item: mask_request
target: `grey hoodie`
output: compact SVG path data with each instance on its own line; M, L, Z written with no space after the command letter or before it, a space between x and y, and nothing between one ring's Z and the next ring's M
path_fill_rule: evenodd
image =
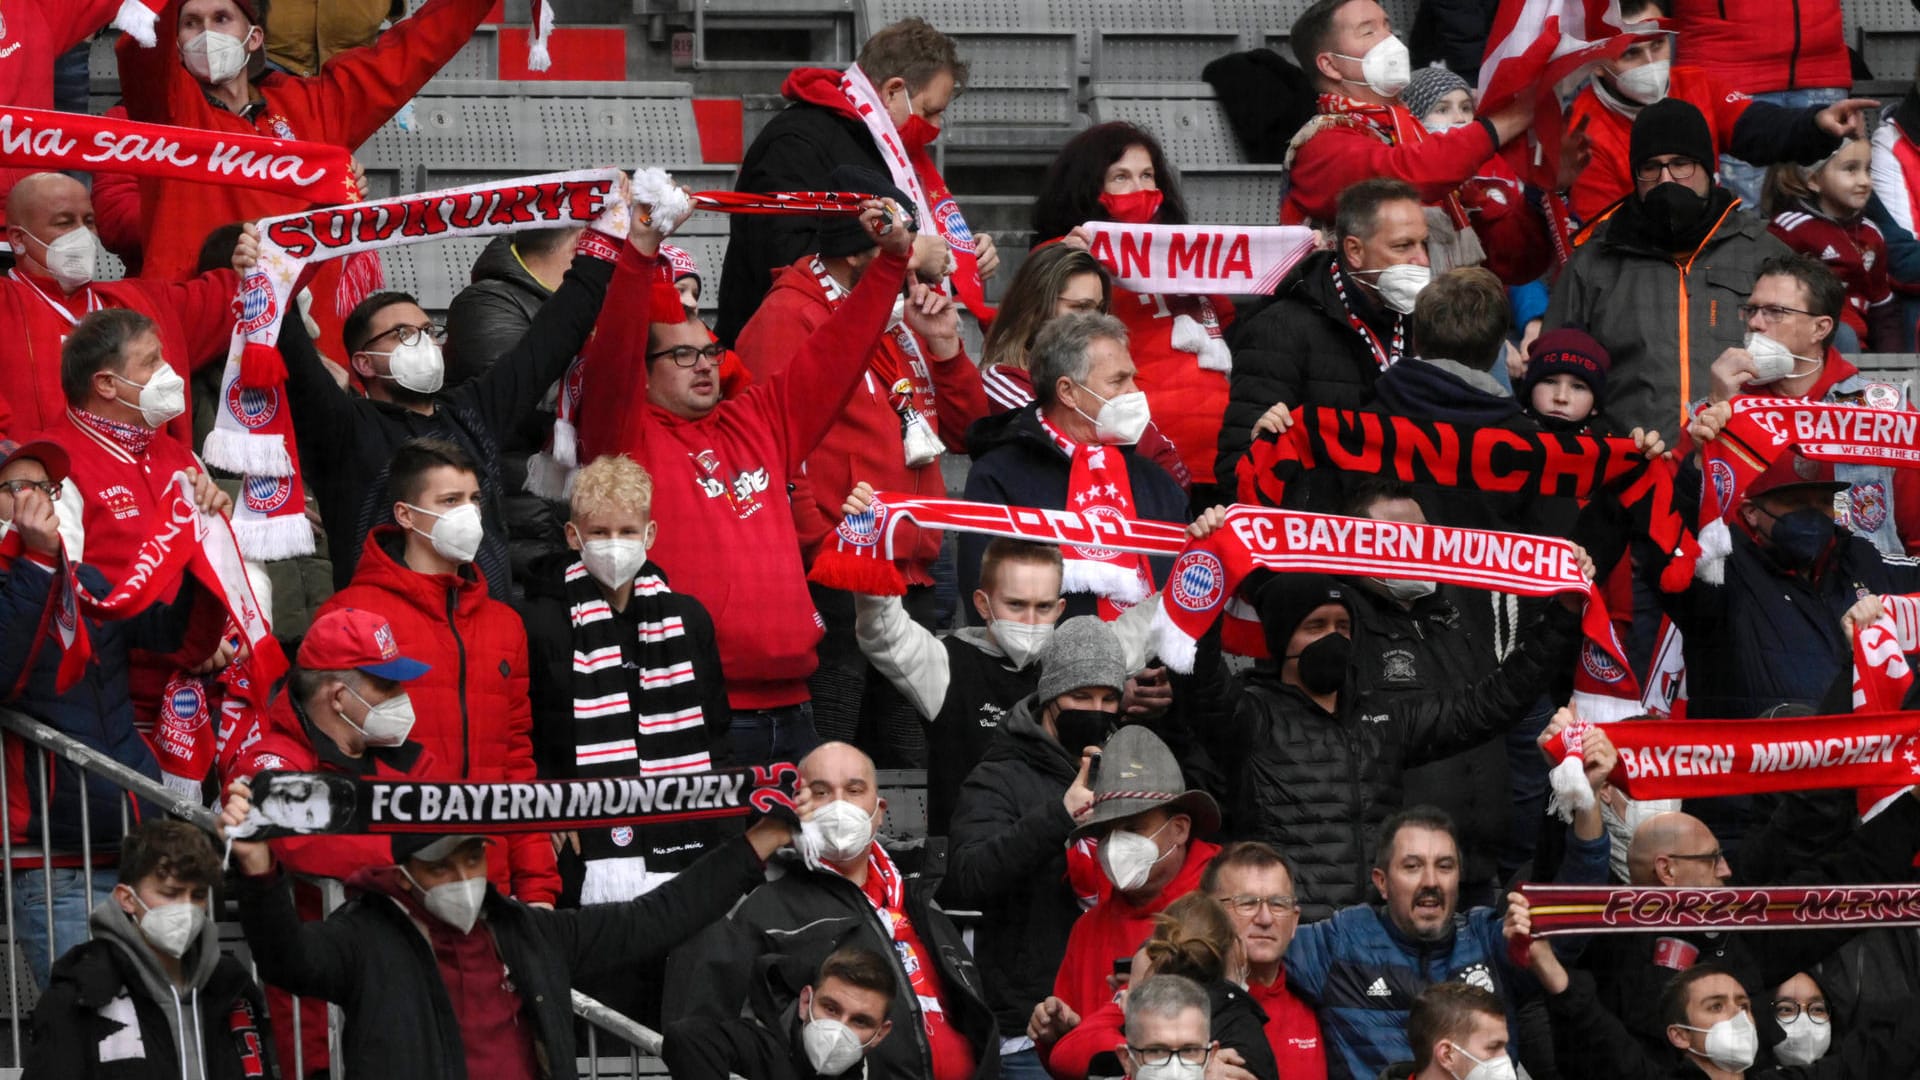
M198 941L188 949L182 960L187 987L177 987L159 964L158 955L146 941L136 921L119 907L117 902L110 901L95 907L88 921L96 939L106 941L121 953L139 974L141 986L169 1017L183 1080L205 1080L204 1047L197 996L210 980L221 958L217 928L211 919L204 921Z

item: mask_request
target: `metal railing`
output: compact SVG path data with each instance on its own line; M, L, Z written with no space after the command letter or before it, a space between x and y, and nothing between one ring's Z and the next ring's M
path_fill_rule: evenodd
M52 784L62 763L119 786L120 826L114 843L128 831L136 815L134 799L213 834L217 815L205 806L41 722L13 710L0 708L0 762L11 762L10 738L23 739L22 763L37 772L41 870L44 885L47 967L87 936L62 941L54 914L51 863L56 853L52 835ZM587 1022L586 1059L577 1063L581 1074L593 1080L616 1076L641 1076L644 1063L660 1057L662 1035L576 990L571 1000L574 1014ZM16 1075L21 1061L22 1028L40 989L23 969L24 956L15 921L15 847L10 819L0 833L0 861L6 865L4 955L9 1058L0 1065L0 1078ZM80 798L79 861L87 909L92 908L96 857L91 816L91 797L83 781ZM297 1078L306 1076L301 1026L302 999L294 997L292 1011L293 1061L281 1063L286 1075ZM340 1009L328 1007L330 1074L337 1080L343 1075ZM344 889L338 881L306 878L321 889L323 912L330 913L344 902ZM624 1058L625 1072L610 1071L600 1047L608 1039L627 1048L613 1051L615 1061ZM12 810L11 767L0 767L0 806ZM109 864L98 869L110 878L117 876Z

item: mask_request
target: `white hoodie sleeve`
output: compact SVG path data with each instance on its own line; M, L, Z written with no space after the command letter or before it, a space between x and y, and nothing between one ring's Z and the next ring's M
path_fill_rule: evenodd
M887 677L925 719L934 720L941 708L950 684L951 671L947 650L936 635L910 618L900 597L856 594L854 598L856 616L855 631L859 646L874 668Z

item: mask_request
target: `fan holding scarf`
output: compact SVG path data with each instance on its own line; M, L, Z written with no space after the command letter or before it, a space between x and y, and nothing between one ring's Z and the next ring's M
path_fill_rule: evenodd
M999 258L991 236L973 234L927 149L942 131L943 115L969 74L952 40L916 17L877 30L862 47L856 64L844 71L824 68L795 68L781 90L791 104L765 126L744 155L736 183L736 191L829 191L829 177L838 166L853 165L878 171L909 196L923 229L917 243L918 262L932 268L951 261L951 291L984 325L993 318L981 285L998 268ZM816 250L815 220L797 216L735 216L723 266L716 334L731 347L771 286L775 271Z

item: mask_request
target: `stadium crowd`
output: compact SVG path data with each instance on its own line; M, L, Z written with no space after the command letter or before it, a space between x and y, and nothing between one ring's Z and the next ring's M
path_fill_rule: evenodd
M1476 69L1527 51L1521 5L1424 1L1406 42L1375 0L1316 0L1290 27L1291 56L1237 53L1208 68L1251 152L1288 166L1287 197L1266 222L1195 222L1158 132L1103 122L1067 140L1033 193L1032 248L1016 261L969 225L928 151L970 74L952 39L918 18L877 29L849 69L798 68L739 166L737 193L849 193L834 213L735 213L723 265L702 267L671 241L686 199L642 172L585 209L493 237L443 321L383 282L376 250L289 264L272 220L334 201L156 171L77 175L47 141L0 139L9 266L0 296L0 677L8 707L219 813L213 834L61 756L43 770L14 738L4 759L12 929L37 991L21 1063L29 1080L344 1076L568 1080L580 1071L575 988L658 1030L671 1076L1282 1080L1920 1077L1919 789L1909 652L1920 651L1920 447L1906 379L1858 369L1849 355L1912 351L1920 285L1920 80L1897 102L1854 98L1839 1L1617 0L1608 38L1561 100L1525 89L1478 107ZM105 120L357 150L467 42L492 0L430 0L383 31L385 0L69 0L0 6L0 108L50 109L56 57L138 8L154 23L117 44L124 101ZM748 816L591 815L557 828L372 832L327 809L326 792L390 783L653 780L790 764L797 780ZM1115 243L1214 226L1300 239L1275 286L1183 292L1115 255ZM1558 579L1513 566L1491 591L1492 555L1425 570L1383 546L1303 570L1258 560L1270 526L1291 536L1550 538ZM1778 888L1890 887L1904 904L1750 934L1719 918L1659 924L1650 904L1780 907ZM1679 740L1757 739L1761 726L1815 747L1784 783L1665 750ZM209 469L218 442L276 425L298 472ZM925 836L894 829L881 773L926 770ZM1857 782L1834 755L1861 723L1890 768ZM222 946L215 897L236 907L250 966ZM1635 913L1597 933L1570 894ZM103 245L137 272L97 282ZM302 541L273 552L259 537L292 521ZM345 883L346 904L326 912L317 878Z

